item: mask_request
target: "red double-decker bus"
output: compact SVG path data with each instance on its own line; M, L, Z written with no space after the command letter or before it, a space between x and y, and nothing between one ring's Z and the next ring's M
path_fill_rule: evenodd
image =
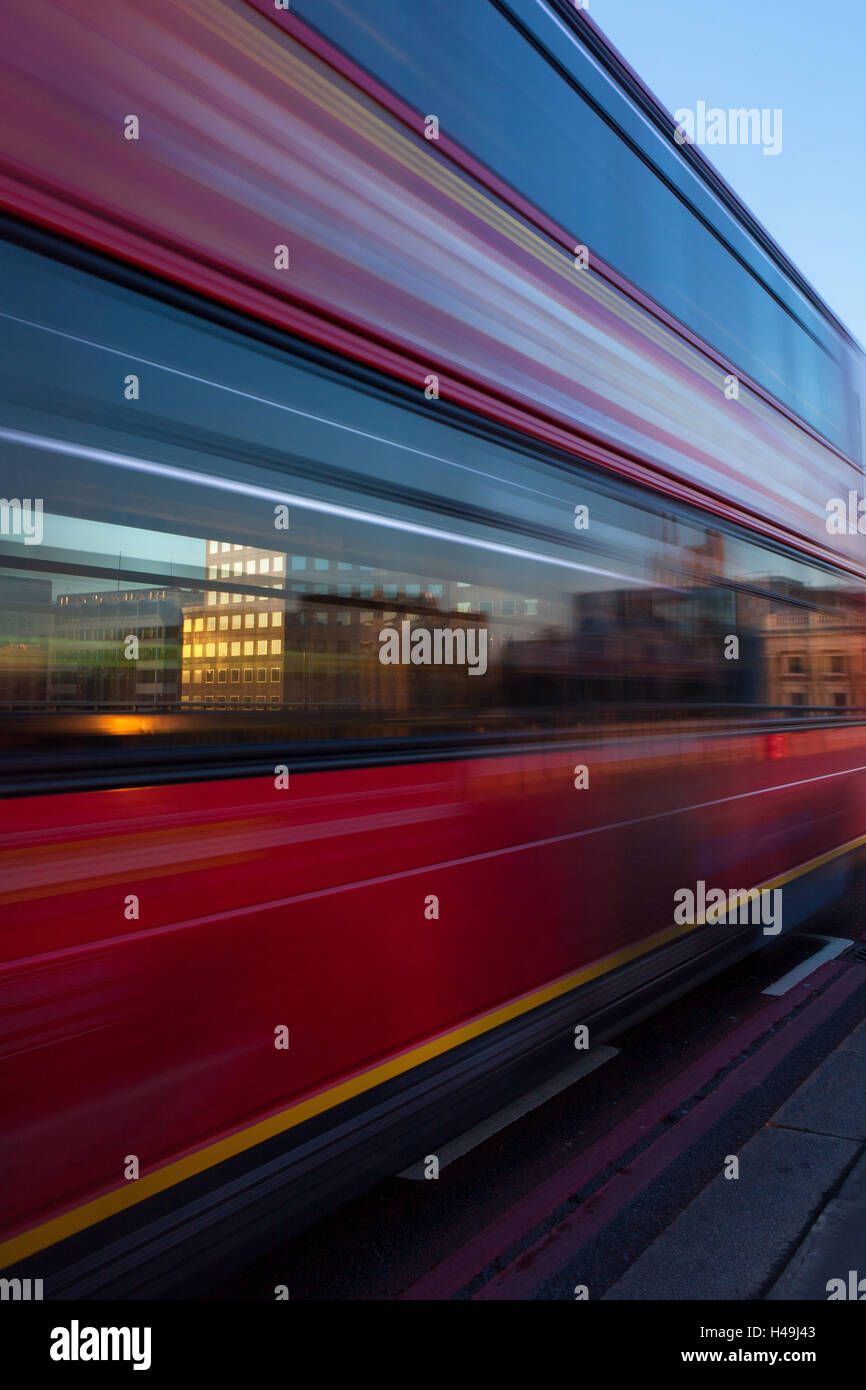
M441 0L421 8L374 0L352 10L336 1L192 0L7 1L0 15L0 322L2 898L0 1218L3 1269L43 1279L51 1297L188 1292L499 1107L537 1070L572 1056L576 1026L596 1043L812 913L845 885L866 839L863 624L861 353L840 323L584 14L557 0ZM698 884L782 893L783 921L676 921L674 895Z

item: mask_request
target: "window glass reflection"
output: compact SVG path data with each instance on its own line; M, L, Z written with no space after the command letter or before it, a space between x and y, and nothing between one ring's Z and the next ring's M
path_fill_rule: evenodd
M381 540L381 564L353 563L328 519L306 520L302 551L249 544L248 538L178 536L66 517L51 534L50 554L77 557L71 574L16 568L15 547L4 546L8 568L0 573L0 701L4 708L49 712L161 712L185 715L245 710L287 715L295 737L316 737L334 718L359 737L437 729L517 729L640 718L743 717L791 712L854 713L866 704L862 658L863 601L854 582L702 523L696 516L639 509L636 494L619 503L606 498L605 526L610 554L620 525L625 554L640 542L639 580L547 565L461 549L458 563L444 541L437 573L413 569L412 538L392 531ZM125 582L121 557L140 553L134 564L163 582ZM397 643L394 661L383 660L389 631ZM196 583L177 582L177 570L200 576ZM231 563L214 567L209 559L225 554Z

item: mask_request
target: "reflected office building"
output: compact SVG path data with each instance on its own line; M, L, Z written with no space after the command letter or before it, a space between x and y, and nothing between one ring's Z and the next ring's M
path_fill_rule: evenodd
M181 703L187 705L245 705L258 708L287 703L289 684L285 662L285 557L284 553L215 540L207 540L207 575L214 586L198 602L184 604L181 655Z
M128 589L61 594L53 611L47 694L48 703L101 708L136 706L159 708L176 703L179 697L178 677L181 612L180 596L168 589ZM136 638L136 645L131 647L130 638Z
M330 558L288 553L211 539L207 541L207 578L214 587L183 608L180 684L184 706L357 710L399 715L423 704L454 704L457 671L380 663L380 634L384 628L408 622L411 627L446 626L457 631L516 618L516 599L484 596L467 582L439 582ZM538 617L538 601L525 600L526 616ZM460 673L460 701L465 698L465 673Z
M830 587L820 591L790 593L787 604L779 604L767 616L763 634L765 663L770 704L804 710L820 707L828 712L866 708L866 663L864 659L864 635L866 631L866 615L859 595L842 596Z
M54 621L51 605L52 581L47 578L23 575L1 574L0 579L0 683L0 701L10 706L41 707L45 703L50 671L50 652Z

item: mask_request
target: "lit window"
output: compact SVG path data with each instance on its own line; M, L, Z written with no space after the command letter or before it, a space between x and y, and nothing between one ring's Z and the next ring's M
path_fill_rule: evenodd
M243 655L254 655L254 641L245 641L243 645Z
M269 557L264 557L260 559L259 566L259 573L269 573L270 569L270 561Z
M247 574L255 574L256 570L255 559L247 560L246 566L246 570Z
M243 561L236 561L233 565L233 574L236 576L241 576L243 573Z
M203 648L202 644L195 644L193 652L193 656L196 658L201 658L203 655Z
M244 615L244 626L247 628L251 628L255 626L255 613L248 613Z
M218 567L214 565L208 567L208 577L211 579L217 579Z
M208 544L208 548L211 554L217 552L218 548L218 542L211 540Z
M220 566L220 576L227 579L230 575L230 564L225 563Z
M239 656L241 653L241 643L238 641L233 641L231 644L231 656Z
M284 566L284 560L283 556L279 555L274 557L273 568L275 572L283 572Z
M190 618L186 618L183 624L183 628L184 632L189 632L192 628L192 621Z
M220 642L218 645L218 656L221 658L228 656L228 642Z
M207 621L207 631L214 631L216 628L216 616L208 616Z
M187 643L183 645L182 650L182 655L184 659L188 659L191 655L191 645Z
M268 644L267 640L259 640L256 644L256 655L266 655L268 650Z
M229 543L222 542L220 546L221 552L225 552L229 551L230 547Z
M216 652L215 644L211 642L206 644L205 651L205 656L208 658L212 658L215 656Z
M184 684L189 683L190 677L190 671L185 669L182 673L182 683Z
M275 655L282 653L282 640L278 638L276 639L271 639L271 653Z
M219 629L224 630L228 628L228 621L229 623L228 615L222 615L219 619Z
M274 610L271 616L271 621L273 626L282 626L282 611Z
M195 626L194 630L197 632L203 631L204 627L204 617L199 617L195 619Z
M200 668L196 668L193 672L193 683L202 683L202 671Z
M228 604L229 600L229 593L222 591L219 596L219 604Z

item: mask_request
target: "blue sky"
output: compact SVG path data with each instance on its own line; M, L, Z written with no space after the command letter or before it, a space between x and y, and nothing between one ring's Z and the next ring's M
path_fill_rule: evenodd
M699 100L720 108L782 108L782 147L778 156L765 156L758 145L706 146L702 150L857 339L866 343L866 0L700 0L688 5L679 0L589 0L590 15L668 109L695 108Z

